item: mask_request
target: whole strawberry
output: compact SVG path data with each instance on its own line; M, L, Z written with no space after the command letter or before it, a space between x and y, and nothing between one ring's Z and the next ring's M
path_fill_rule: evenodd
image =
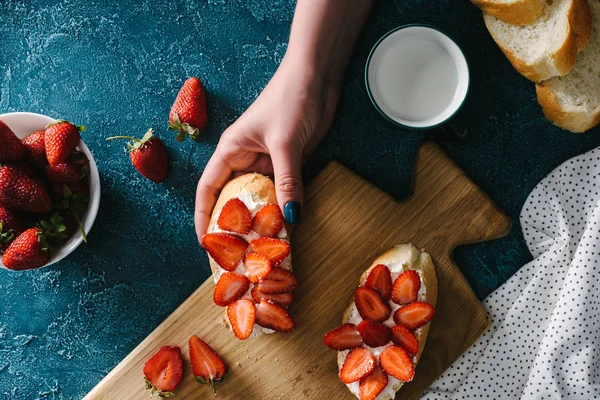
M108 138L105 140L122 139L128 139L132 141L127 144L130 152L130 158L133 165L140 174L154 182L159 183L163 181L166 177L168 172L168 157L166 149L161 140L153 135L153 129L149 129L141 140L130 136L117 136Z
M0 251L6 249L12 240L22 232L22 226L15 216L11 211L4 207L0 205Z
M171 109L169 120L169 129L179 132L177 136L177 141L183 141L187 136L196 141L200 141L200 132L206 125L208 121L205 92L201 82L197 77L192 77L187 80L181 88Z
M26 154L26 149L20 140L8 126L4 122L0 121L0 162L18 161L24 158Z
M84 153L79 152L75 152L63 162L55 165L48 165L45 167L45 171L48 178L52 183L74 183L79 181L88 174L89 170L88 161Z
M45 213L50 211L52 207L51 199L45 187L41 181L21 170L18 166L8 165L0 166L0 203L6 207L15 210L24 211L30 213Z
M65 161L69 155L73 153L78 145L80 140L80 132L83 132L87 128L84 126L77 126L65 120L57 120L56 122L47 126L45 132L45 149L48 162L53 165L61 163Z
M45 142L45 130L39 130L29 135L22 140L22 142L27 149L26 159L29 163L34 165L39 168L43 169L48 163L46 155Z

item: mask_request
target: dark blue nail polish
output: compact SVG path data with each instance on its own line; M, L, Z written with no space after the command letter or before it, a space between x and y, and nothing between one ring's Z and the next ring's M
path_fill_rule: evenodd
M286 203L284 207L284 216L286 221L291 224L301 224L301 205L299 201L291 201Z

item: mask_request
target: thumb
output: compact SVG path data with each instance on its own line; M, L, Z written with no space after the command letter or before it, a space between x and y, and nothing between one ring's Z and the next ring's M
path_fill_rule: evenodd
M297 224L301 223L301 214L303 195L303 184L301 172L301 168L302 150L289 146L271 151L271 156L274 172L276 193L278 203L282 209L285 220L291 224Z

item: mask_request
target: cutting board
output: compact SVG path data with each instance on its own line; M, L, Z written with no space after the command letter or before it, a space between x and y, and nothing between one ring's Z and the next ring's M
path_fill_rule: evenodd
M398 399L415 399L490 326L490 320L466 280L452 260L452 251L457 245L495 239L508 233L512 222L435 144L427 142L418 151L414 173L413 195L405 201L398 202L338 163L331 163L306 187L303 222L294 232L292 242L294 271L301 283L290 311L298 323L294 333L269 335L244 341L237 340L221 323L223 310L212 303L213 282L211 277L201 286L118 365L87 395L85 399L147 399L151 395L144 388L142 370L144 362L162 345L180 345L184 358L184 377L176 392L176 399L213 399L210 385L200 385L195 381L189 368L187 340L196 333L218 351L230 367L224 383L218 385L217 399L354 399L337 377L336 352L323 345L323 335L341 323L341 316L358 284L360 275L380 253L398 243L410 242L430 253L436 265L439 284L439 298L429 337L413 382L405 385L397 395Z

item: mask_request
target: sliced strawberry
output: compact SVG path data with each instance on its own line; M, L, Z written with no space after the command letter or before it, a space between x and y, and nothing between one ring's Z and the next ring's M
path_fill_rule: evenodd
M355 291L355 303L361 317L365 320L373 322L378 322L380 323L388 319L391 312L390 305L382 300L378 292L373 289L362 286Z
M151 390L154 396L170 397L174 394L170 393L179 385L182 377L183 367L181 352L179 346L164 346L157 351L145 364L143 370L146 382L146 388Z
M227 306L240 298L249 289L249 281L245 276L227 272L223 274L220 278L215 287L213 299L215 303L220 306Z
M370 350L360 347L354 349L349 352L340 371L339 376L344 383L351 383L357 381L373 372L376 365L376 360Z
M250 212L244 203L239 198L232 198L226 202L222 209L217 221L218 227L223 230L234 232L242 234L247 234L250 230L252 221Z
M362 378L361 377L359 389L360 400L374 400L384 389L388 383L388 376L380 367L376 367L371 374Z
M364 286L374 289L379 293L383 300L388 301L390 298L392 291L392 284L391 275L390 271L388 267L382 264L377 264L371 271L368 276Z
M249 244L242 238L235 235L224 233L211 233L203 236L201 244L218 265L228 271L233 271L243 256Z
M271 238L262 237L253 240L249 243L253 251L269 258L274 268L277 266L290 254L290 246L288 242L284 240Z
M256 309L254 303L248 299L240 299L231 304L227 308L227 315L234 334L237 338L243 340L248 338L251 334L254 326L256 314Z
M397 345L402 347L412 355L417 355L419 351L419 342L410 330L405 327L401 325L396 325L391 329L392 337L392 341Z
M278 267L273 267L267 276L256 285L260 291L269 294L275 294L293 292L298 286L298 282L295 276L291 271Z
M277 204L267 204L262 209L257 212L252 221L252 230L256 232L263 237L274 237L281 229L283 225L283 220L280 208Z
M257 283L269 274L272 268L270 260L264 256L260 254L256 253L248 253L244 258L244 265L246 269L248 279L253 283Z
M270 329L280 332L291 332L295 327L295 323L294 321L285 308L277 304L270 303L266 300L262 300L256 307L256 323L261 326Z
M261 290L258 286L254 286L251 292L252 297L255 302L259 304L262 299L264 299L283 306L287 306L291 304L294 300L294 295L292 292L284 293L266 293Z
M381 353L379 358L381 367L386 373L404 382L411 382L414 376L414 366L410 355L401 347L392 345L388 347Z
M363 341L358 329L354 324L346 323L327 333L324 338L324 344L332 349L340 351L359 347L363 345Z
M431 321L435 314L435 310L433 306L424 302L416 302L400 308L394 313L394 320L397 325L402 325L410 330L414 330L422 326Z
M388 326L379 323L375 323L368 321L361 321L358 326L358 330L365 344L371 347L378 347L386 345L391 339L391 332Z
M418 297L418 293L421 285L420 275L414 270L407 270L400 274L393 284L391 300L400 305L411 303L417 301Z
M216 395L215 383L222 381L226 372L227 368L220 356L207 344L202 340L196 336L192 336L189 340L189 353L192 371L198 382L203 384L208 383L212 384L213 391Z

